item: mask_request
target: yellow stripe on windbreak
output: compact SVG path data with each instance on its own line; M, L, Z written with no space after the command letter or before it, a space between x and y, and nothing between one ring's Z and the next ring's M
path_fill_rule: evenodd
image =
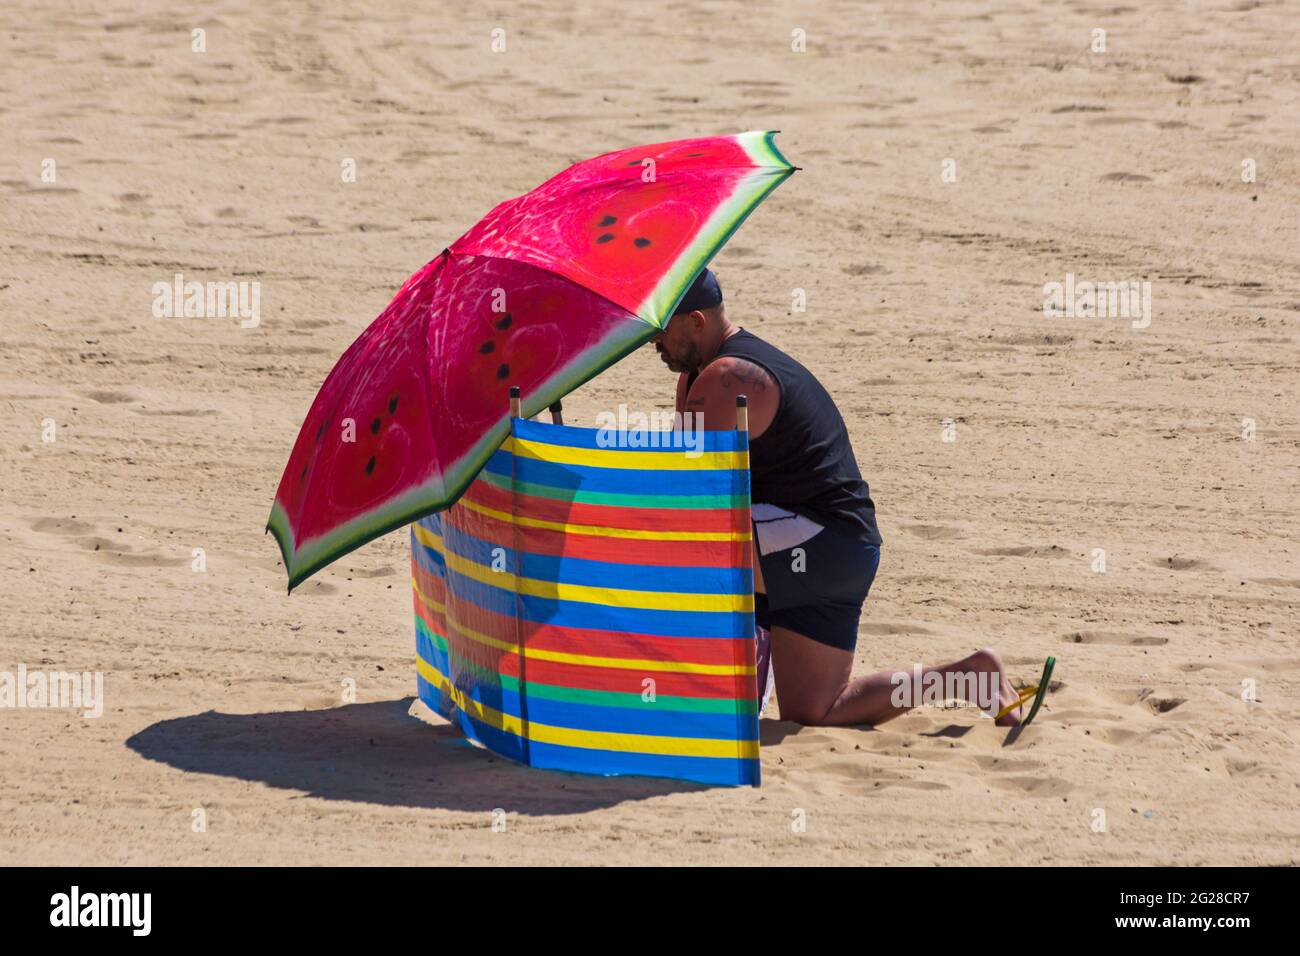
M719 665L689 662L665 661L577 654L566 652L529 648L527 652L528 659L604 668L659 672L686 673L729 676L756 674L756 667L743 665ZM435 601L424 593L419 586L417 579L412 576L413 590L425 607L442 616L447 626L463 637L502 652L518 654L518 646L464 626L448 617L444 604Z
M596 449L565 446L518 438L512 435L502 446L503 450L523 458L546 462L624 470L671 470L675 471L696 470L732 470L749 469L748 451L704 452L689 458L682 449L651 451L628 450L624 448Z
M518 718L498 711L468 697L431 664L417 656L417 668L423 678L452 700L455 705L476 720L509 734L535 742L586 749L674 756L710 757L736 759L758 759L759 753L758 740L725 740L632 734L564 728L530 721L525 736L523 722Z
M752 535L748 529L729 532L658 531L577 524L513 515L462 497L458 504L474 512L508 523L516 524L522 527L530 527L567 533L626 539L674 541L749 541Z
M752 594L720 594L650 591L573 584L522 577L503 571L497 571L447 550L439 540L436 545L425 539L437 539L420 525L415 525L416 536L421 542L441 549L447 566L458 573L484 584L539 598L605 605L623 609L747 613L753 610Z

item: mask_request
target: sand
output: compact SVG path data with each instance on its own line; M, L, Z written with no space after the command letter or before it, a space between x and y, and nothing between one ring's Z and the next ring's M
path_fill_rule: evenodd
M1294 3L1104 4L482 4L410 14L371 0L296 10L235 0L180 13L163 3L6 4L0 15L0 669L103 672L103 717L62 709L0 710L0 864L395 863L1295 864L1299 862L1300 502L1300 273ZM286 596L277 547L261 530L299 423L330 365L408 277L494 204L584 157L628 144L770 127L800 171L757 212L715 261L734 319L805 361L836 395L879 508L885 557L861 626L856 671L951 659L990 644L1025 681L1056 654L1057 684L1036 724L1013 741L972 709L924 710L879 728L802 729L771 714L763 721L762 788L735 790L529 771L466 746L451 729L412 716L414 657L405 532L374 542ZM623 401L642 409L670 406L674 381L648 349L573 394L567 418L582 425ZM260 281L260 321L152 316L153 286L179 274L200 281ZM1149 281L1152 321L1043 315L1044 283ZM793 29L806 30L806 53L791 51Z

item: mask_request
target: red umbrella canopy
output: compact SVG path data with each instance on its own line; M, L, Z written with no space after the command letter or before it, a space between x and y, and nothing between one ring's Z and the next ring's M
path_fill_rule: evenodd
M662 328L694 278L757 205L795 170L776 148L771 131L689 139L624 149L578 163L524 195L504 202L405 283L391 303L345 352L324 382L306 416L280 482L268 526L280 545L292 588L322 567L365 542L452 504L509 432L509 387L521 386L525 416L541 410L652 338Z

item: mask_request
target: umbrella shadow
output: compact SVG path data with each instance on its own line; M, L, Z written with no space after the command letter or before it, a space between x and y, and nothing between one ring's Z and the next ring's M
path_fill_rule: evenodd
M672 793L702 791L710 788L689 782L643 777L598 777L523 767L470 744L451 726L432 726L410 715L412 698L346 705L337 708L233 715L212 711L156 722L128 739L126 745L141 756L187 772L219 775L302 792L317 798L416 808L490 812L498 808L531 816L579 813Z

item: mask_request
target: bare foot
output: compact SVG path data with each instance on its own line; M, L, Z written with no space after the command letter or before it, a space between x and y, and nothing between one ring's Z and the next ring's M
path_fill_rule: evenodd
M993 715L1020 698L1007 677L1000 655L991 648L984 648L967 658L973 669L996 677L999 682L998 700ZM1018 706L995 721L997 726L1006 727L1014 727L1020 723L1023 706Z

